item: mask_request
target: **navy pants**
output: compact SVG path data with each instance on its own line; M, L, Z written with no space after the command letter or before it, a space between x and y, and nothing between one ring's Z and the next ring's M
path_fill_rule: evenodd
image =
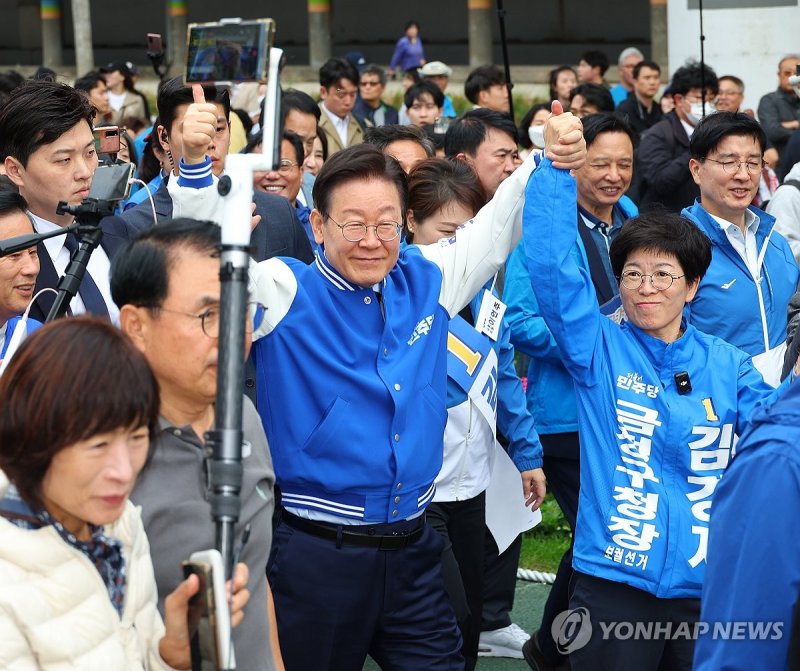
M464 662L460 652L462 641L453 611L444 586L441 564L443 542L439 534L427 525L420 539L406 548L389 551L343 544L338 548L336 541L320 538L280 523L274 534L268 574L275 603L282 654L287 671L361 671L368 654L386 671L463 671ZM411 528L417 523L398 523L351 527L359 532L390 533L395 530L402 532L404 524Z

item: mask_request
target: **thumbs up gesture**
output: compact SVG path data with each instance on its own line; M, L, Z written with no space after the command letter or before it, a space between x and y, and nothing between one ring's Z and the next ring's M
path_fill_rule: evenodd
M559 101L553 101L551 109L551 115L546 123L544 131L545 139L545 155L553 161L554 167L565 169L579 169L586 160L586 144L583 136L581 120L568 112L564 112L562 105Z
M204 92L201 85L195 83L192 87L194 102L190 104L179 127L183 148L183 156L185 164L195 164L200 163L204 160L209 148L215 137L219 113L217 104L205 102Z

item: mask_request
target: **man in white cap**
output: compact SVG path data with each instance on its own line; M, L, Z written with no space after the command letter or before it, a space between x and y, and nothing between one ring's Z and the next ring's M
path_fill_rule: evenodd
M444 95L444 101L442 117L455 118L458 116L451 99L446 93L446 89L448 85L450 76L452 75L452 69L444 63L440 61L433 61L427 63L418 70L419 73L423 79L429 80L437 85Z

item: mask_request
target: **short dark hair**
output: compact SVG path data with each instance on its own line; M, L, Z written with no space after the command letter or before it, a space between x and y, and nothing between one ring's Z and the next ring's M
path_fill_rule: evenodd
M409 68L403 72L403 77L410 77L414 83L420 83L423 79L419 72L419 68Z
M199 252L217 253L220 243L220 227L214 223L197 221L189 219L175 219L147 229L124 246L115 256L111 265L110 287L113 300L120 308L128 304L157 310L167 298L169 290L169 274L179 251L189 249Z
M598 113L585 116L581 119L583 127L583 133L587 149L591 146L600 134L605 133L617 132L626 134L629 138L633 147L635 147L637 142L636 135L628 123L622 119L610 113Z
M434 103L438 108L442 108L444 104L444 95L440 88L434 83L430 81L424 80L413 85L407 89L404 95L404 103L407 108L411 108L415 101L421 98L423 94L427 93L431 96Z
M718 112L704 117L696 127L690 139L690 157L699 160L703 160L719 146L723 139L729 136L745 136L752 137L759 145L762 155L766 145L766 136L764 130L758 122L746 114L738 112Z
M520 122L518 133L519 145L526 149L529 149L533 146L529 136L528 130L534 117L539 111L543 110L550 111L550 104L540 103L532 106L525 114Z
M364 142L375 146L383 152L392 142L405 140L418 143L430 158L434 155L434 148L426 134L423 130L416 126L410 126L395 124L386 124L386 125L367 128L364 133Z
M106 84L106 80L104 75L98 71L90 71L75 81L74 86L75 89L89 93L100 83Z
M660 74L661 70L660 65L654 61L650 60L642 60L634 66L632 75L634 79L638 79L642 69L647 68L654 70Z
M597 108L599 112L613 112L615 108L613 98L608 90L603 86L591 83L584 83L577 86L570 91L570 103L578 95L582 96L585 102Z
M721 84L722 81L725 80L732 82L740 91L740 93L744 93L745 86L743 80L736 76L732 75L725 75L718 78L718 84Z
M289 142L295 151L295 156L297 164L302 169L305 157L305 151L302 139L295 133L287 130L283 130L282 139Z
M162 126L170 133L177 114L177 107L194 103L192 88L185 86L183 76L178 76L164 82L159 86L157 98L158 115ZM213 84L203 84L203 90L206 102L218 103L223 106L226 120L230 118L231 105L228 91Z
M69 319L61 319L46 325L28 337L14 356L0 382L0 466L26 503L42 507L41 485L55 455L73 444L104 432L147 425L152 441L158 426L159 404L158 385L144 357L122 332L105 320L83 316Z
M441 208L452 202L456 202L469 208L475 214L486 202L486 193L475 171L467 162L454 159L430 158L416 165L408 177L409 197L408 206L418 224L432 216ZM406 231L406 237L409 242L413 242L413 233Z
M478 94L496 85L506 85L506 79L504 73L497 67L493 65L484 65L473 69L469 74L464 84L465 96L474 104L478 104Z
M403 223L408 206L408 188L405 174L397 160L383 153L374 145L362 143L334 153L323 165L315 180L312 193L315 208L325 217L329 215L331 198L335 189L347 182L379 179L391 183L396 187L400 200Z
M19 212L24 213L27 217L27 203L25 199L16 189L8 188L0 186L0 217Z
M718 80L714 70L707 65L702 66L698 63L693 61L688 61L685 65L677 69L672 77L669 87L670 92L674 95L680 95L685 96L691 89L702 89L704 84L715 96L718 91Z
M378 75L381 86L385 86L387 82L387 77L385 72L383 68L376 64L370 63L365 66L362 70L360 75L369 74Z
M550 100L556 100L558 97L556 89L556 85L559 74L568 71L575 75L577 81L577 73L573 67L567 65L563 65L553 69L549 73L549 92Z
M331 58L322 65L319 70L319 82L322 87L329 89L342 79L348 80L356 87L358 87L360 79L357 69L348 61L342 58Z
M662 209L648 211L628 220L610 246L609 255L614 275L620 277L625 264L630 255L638 250L672 255L677 259L683 271L687 284L691 284L703 277L711 262L711 244L709 239L697 225L681 215Z
M518 139L516 127L508 114L498 112L484 108L471 110L451 123L445 135L445 155L450 156L455 156L460 153L474 156L480 146L485 140L489 129L494 129L509 135L516 144Z
M588 50L582 53L579 60L582 60L592 67L599 67L601 76L604 76L610 65L608 57L603 51L597 50Z
M96 111L85 94L65 84L47 81L26 81L11 92L8 99L0 112L0 160L10 156L15 158L25 167L30 156L42 146L53 143L60 137L83 121L87 123L91 130Z
M321 111L318 105L311 96L304 92L296 89L288 89L282 92L280 106L281 122L284 122L290 111L296 111L305 114L314 115L318 122L321 117Z

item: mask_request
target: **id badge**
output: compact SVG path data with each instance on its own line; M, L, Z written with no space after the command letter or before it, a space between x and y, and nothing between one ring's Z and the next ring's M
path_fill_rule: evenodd
M500 327L505 312L507 307L501 300L490 292L485 290L482 300L480 309L476 323L476 327L479 332L487 336L496 342L498 340Z

